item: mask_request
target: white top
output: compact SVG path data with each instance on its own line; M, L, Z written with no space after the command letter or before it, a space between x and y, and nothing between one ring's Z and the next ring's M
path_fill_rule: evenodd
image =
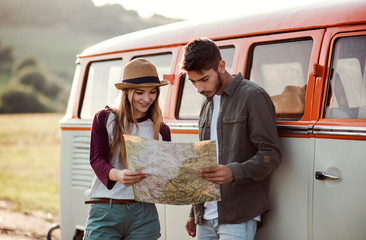
M220 106L221 95L214 95L213 100L213 107L212 118L210 128L210 140L217 140L217 123ZM204 205L205 208L203 218L207 220L211 220L217 218L218 218L217 203L217 201L212 201L210 202L205 202ZM217 162L218 164L218 141L216 141L216 146Z
M119 182L117 182L111 190L108 190L106 186L95 176L94 177L91 189L86 191L85 194L92 198L101 198L124 199L134 199L134 194L132 186L126 186ZM138 123L139 129L138 133L135 124L133 124L133 128L131 132L131 135L148 138L153 138L153 123L151 119L147 119L146 121L140 122ZM114 124L115 114L110 112L106 125L109 138L109 145L111 145L113 139L113 135L112 133ZM118 169L120 169L119 159L118 161L119 154L115 154L117 155L112 159L112 166ZM162 139L162 137L160 134L159 138Z

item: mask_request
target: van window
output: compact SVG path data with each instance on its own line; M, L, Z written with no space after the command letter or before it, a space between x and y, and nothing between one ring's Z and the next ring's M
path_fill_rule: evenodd
M160 80L163 80L163 75L167 74L171 74L172 53L163 53L165 54L148 55L136 57L133 59L142 58L143 58L149 61L154 64L157 69L158 74ZM166 86L162 86L164 87L160 87L160 92L159 101L162 113L164 113L165 106L166 104L167 93L168 87Z
M329 76L328 87L327 100L325 112L325 118L341 118L366 119L366 52L366 36L354 36L352 37L346 37L338 38L335 42L332 57L332 62Z
M251 67L248 68L250 72L249 79L265 89L270 96L276 108L276 118L281 119L298 120L302 118L304 111L306 86L312 48L312 39L305 39L288 42L275 42L255 45L251 48L250 55L251 62L249 63Z
M111 107L115 106L115 104L118 94L118 90L115 88L114 83L120 82L120 78L122 69L122 58L117 60L111 60L91 63L88 69L87 76L86 85L82 101L82 105L80 113L80 117L84 119L93 118L94 114L99 110L103 108L107 105Z
M177 119L196 119L198 118L202 103L205 99L205 97L197 92L194 86L190 82L186 75L183 82L182 87L180 105L178 109ZM220 50L222 57L226 64L226 70L231 73L232 72L235 50L235 46L228 46L226 47L221 47Z

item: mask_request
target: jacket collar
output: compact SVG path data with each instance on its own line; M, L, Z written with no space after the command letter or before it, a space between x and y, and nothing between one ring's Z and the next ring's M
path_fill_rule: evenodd
M225 92L227 95L232 96L235 91L237 87L237 86L239 83L243 78L242 74L239 72L238 74L234 75L234 77L229 83L226 87L223 92Z

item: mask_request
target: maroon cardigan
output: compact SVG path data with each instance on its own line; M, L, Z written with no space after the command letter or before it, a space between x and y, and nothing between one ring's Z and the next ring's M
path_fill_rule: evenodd
M95 114L92 125L91 133L90 152L90 164L95 173L98 178L108 189L112 189L116 182L109 180L109 173L112 168L115 168L108 162L109 139L107 130L106 125L109 114L112 112L112 108L107 107ZM164 141L171 141L171 135L169 127L165 123L161 123L160 133ZM144 117L136 120L138 122L142 122L148 119L148 117Z

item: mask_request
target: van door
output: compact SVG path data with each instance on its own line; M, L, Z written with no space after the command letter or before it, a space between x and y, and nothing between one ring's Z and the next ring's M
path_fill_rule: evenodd
M271 182L270 193L271 210L262 217L263 227L259 228L257 232L256 240L268 239L277 240L307 240L311 229L312 185L312 171L314 144L314 140L311 136L312 123L311 118L311 111L315 79L313 75L312 66L318 62L324 30L312 30L253 37L244 40L242 64L246 78L256 83L266 90L270 96L276 108L276 115L282 154L282 162L279 168L274 171Z
M366 191L364 185L366 181L365 171L366 167L366 44L366 31L359 30L366 29L366 25L359 27L330 29L326 34L322 50L321 65L328 66L324 79L325 90L317 89L319 98L323 95L323 103L319 104L323 106L320 110L320 120L314 127L315 143L314 170L313 174L314 184L313 221L313 240L349 239L358 240L365 239L366 233L365 223L366 219ZM330 51L330 58L325 54ZM321 82L322 78L317 80Z

